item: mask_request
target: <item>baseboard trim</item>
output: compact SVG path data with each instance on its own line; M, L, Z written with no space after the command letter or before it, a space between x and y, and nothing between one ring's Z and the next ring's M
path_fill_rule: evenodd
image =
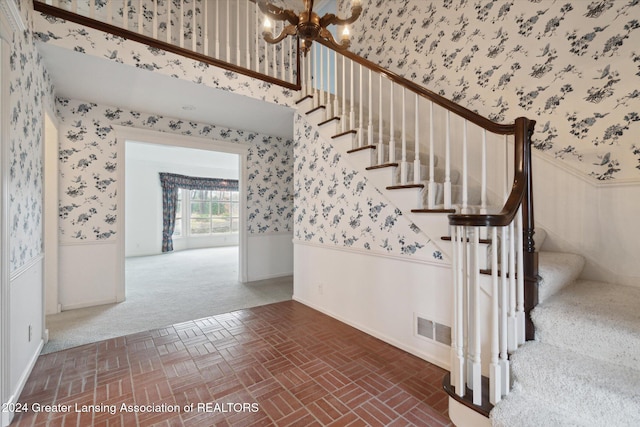
M448 269L451 269L451 264L444 262L438 262L422 258L414 258L406 256L388 254L370 251L362 249L339 246L332 246L324 244L314 243L299 240L294 238L293 241L294 246L298 245L303 246L308 246L323 249L345 252L362 255L392 259L405 262L430 265Z
M31 373L44 346L44 342L41 338L36 352L32 356L27 366L21 375L16 388L6 403L7 403L9 408L14 407L18 402L18 400ZM15 413L12 411L2 411L2 426L8 426L14 418Z
M249 277L248 278L247 282L252 282L266 280L278 278L282 277L293 276L293 271L290 272L274 273L266 275L262 275L254 277L253 276Z
M409 347L388 336L345 318L310 302L298 297L294 294L292 297L293 300L305 305L344 323L402 350L446 370L450 370L450 360L442 360L422 352L418 351L414 348Z
M65 305L61 305L61 311L65 311L77 309L97 306L116 303L121 302L116 298L105 300L101 300L77 304Z

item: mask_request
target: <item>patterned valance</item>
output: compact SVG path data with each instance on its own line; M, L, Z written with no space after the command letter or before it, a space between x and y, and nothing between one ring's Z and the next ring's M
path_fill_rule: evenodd
M170 173L160 173L160 179L163 188L180 188L192 190L213 190L234 191L238 191L238 180L214 178L194 177Z
M176 212L178 197L178 189L199 190L238 191L238 180L234 180L214 178L194 177L169 173L160 173L160 179L162 188L163 206L163 223L162 246L162 252L168 252L173 250L173 243L172 236L175 228Z

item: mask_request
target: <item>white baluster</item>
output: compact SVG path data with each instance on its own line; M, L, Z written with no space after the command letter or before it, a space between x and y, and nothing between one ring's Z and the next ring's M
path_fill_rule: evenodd
M184 48L184 26L185 28L184 19L184 2L181 2L180 5L179 29L179 43L180 47Z
M198 28L197 19L197 15L196 0L193 0L192 7L192 51L197 52Z
M209 18L208 7L209 1L204 0L202 5L203 9L203 16L202 20L203 24L203 51L204 55L208 56L210 55L209 48L209 28L208 24ZM247 22L247 29L248 27L248 20Z
M491 255L491 267L492 273L491 277L492 283L491 306L491 357L489 377L490 383L489 397L490 403L494 405L500 401L502 396L501 381L501 370L499 364L499 355L500 351L499 332L500 325L499 320L499 302L500 298L499 291L498 260L498 252L494 249ZM492 242L497 246L497 227L492 227Z
M435 181L435 153L434 146L435 142L434 131L434 112L433 110L434 106L433 101L430 101L430 117L429 124L430 128L429 133L430 133L429 150L429 174L428 197L428 209L435 209L436 196L436 192L437 188Z
M95 15L96 9L95 0L90 0L90 4L89 17L93 19L95 19Z
M346 92L346 57L342 54L342 106L341 115L342 113L341 120L342 132L346 132L347 128L347 118L346 97L347 99Z
M463 227L455 225L452 229L454 280L454 319L452 331L453 332L451 377L452 385L455 389L455 393L459 396L464 396L465 392L465 376L464 339L464 294L463 290L464 286L464 267L463 258L464 244L462 240L464 236Z
M350 104L349 127L350 131L355 129L355 83L354 64L354 61L350 60Z
M269 59L269 48L267 43L265 41L264 46L264 74L268 76L269 74L269 65L268 67ZM264 19L268 19L266 16ZM275 29L275 24L273 28Z
M487 214L487 138L487 133L486 129L483 129L482 136L481 172L481 205L480 214Z
M129 8L128 6L129 0L124 0L123 3L123 10L122 8L123 13L122 24L122 28L129 30L128 13ZM74 11L75 13L77 9L77 1L75 0L72 3L72 7Z
M286 80L287 76L285 72L284 59L284 54L286 43L280 43L280 79L282 80ZM282 26L283 29L285 25L283 21ZM292 37L287 37L288 40Z
M378 156L378 164L381 165L384 163L384 157L383 124L383 75L379 73L379 108L378 129L379 133L378 138L378 144L377 148Z
M319 97L318 106L325 105L325 94L324 90L326 82L325 81L324 57L324 46L318 44L318 49L317 47L319 58L319 93L318 91ZM323 117L323 120L327 118Z
M524 252L523 239L523 229L522 206L521 204L517 214L516 233L517 238L515 246L517 253L517 270L516 274L517 284L517 297L516 314L518 345L524 344L526 337L526 330L525 325L526 317L524 309L524 274L523 257Z
M257 5L255 5L254 10L256 19L255 32L255 69L258 73L260 70L260 35L259 27L260 29L259 20L259 14Z
M415 105L415 133L414 148L415 152L414 161L414 174L413 179L414 183L419 183L421 179L421 174L420 151L420 126L419 109L420 97L416 92Z
M106 8L107 18L107 22L108 24L112 24L113 18L113 2L111 1L107 1L107 6L106 4L107 10Z
M274 77L277 77L277 55L276 44L271 45L272 51L273 65L272 63L273 73ZM275 22L274 27L275 30L279 24ZM279 34L278 30L273 34Z
M389 163L393 163L396 161L395 144L395 129L394 94L394 87L395 85L393 81L390 81L391 84L390 89L390 103L389 101L390 109L390 129L389 152Z
M306 54L307 66L307 94L312 96L313 94L313 87L312 74L313 70L312 69L311 54L310 52Z
M166 1L167 5L167 9L166 28L166 39L167 43L172 43L172 21L171 2L172 1L168 0ZM111 2L107 3L111 5Z
M246 17L245 21L246 21L245 47L246 59L245 57L246 68L250 70L251 68L251 58L250 51L251 53L250 42L251 37L250 16L250 12L251 8L250 7L251 3L248 1L245 2ZM256 27L256 32L258 32L258 27Z
M334 112L332 100L332 84L331 61L331 51L327 48L325 48L326 56L327 56L326 61L326 73L327 77L326 94L326 101L327 105L326 118L327 119L334 117ZM335 80L335 75L333 75L333 80Z
M214 16L215 22L215 58L220 60L220 26L221 28L220 22L221 22L219 10L219 0L215 0L215 18ZM259 28L258 16L256 12L256 28ZM256 30L256 36L259 31ZM258 69L255 71L259 71Z
M231 49L230 42L231 27L230 10L231 6L230 5L230 0L227 0L226 5L226 26L225 24L226 32L226 62L230 62ZM268 76L268 73L264 73L267 74Z
M318 57L318 44L311 44L311 51L313 54L313 66L314 82L313 80L314 86L314 107L318 107L321 103L319 85L320 87L322 77L321 70L318 70L318 66L319 62Z
M152 37L157 40L158 38L158 0L153 0L153 10L152 31Z
M406 122L406 90L404 86L402 89L402 123L401 156L400 170L401 172L401 184L403 185L407 184L407 159L406 154L407 146L406 133L407 135Z
M333 58L334 70L333 74L334 78L333 77L334 84L333 113L333 117L338 117L340 116L338 95L339 91L338 76L338 54L334 50L333 54Z
M463 141L462 154L463 158L462 185L462 200L461 213L469 213L468 208L468 150L467 123L468 123L466 119L464 119L463 124Z
M473 303L472 309L473 315L473 332L475 349L474 350L474 357L472 365L473 373L472 372L473 382L473 403L476 405L482 405L482 389L481 385L482 381L481 364L481 344L480 287L479 250L479 227L471 227L472 234L470 238L472 250L471 271L469 276L471 280L472 287Z
M368 101L369 105L368 130L367 135L368 133L368 146L374 146L373 133L373 93L372 78L372 74L373 74L371 69L369 69L368 74Z
M140 34L144 34L143 17L144 17L143 10L143 0L139 0L138 3L138 24L137 22L138 28L138 33ZM92 0L91 3L94 4L94 1Z
M501 227L500 257L501 279L501 303L500 350L500 361L502 385L501 387L503 396L508 394L510 386L510 375L508 353L508 321L509 289L506 271L508 262L508 227ZM498 250L497 246L494 246L493 250Z
M78 12L78 7L77 0L72 0L71 5L72 12L77 14ZM126 4L127 0L125 0L125 6L123 7L126 7Z
M445 171L444 194L444 209L451 209L452 204L451 197L451 166L450 151L451 153L450 144L450 112L448 109L446 112L446 126L445 149Z
M364 119L364 115L363 82L363 66L359 63L359 102L358 125L358 146L362 147L364 144L363 125Z
M517 294L515 274L516 276L515 263L516 265L515 247L515 232L514 221L508 226L509 230L509 263L508 267L509 281L509 294L510 298L509 303L509 309L508 330L509 334L508 339L508 345L509 351L516 351L518 343L517 332L518 330L516 322L516 300Z
M240 31L241 26L240 23L240 2L239 0L235 2L236 4L236 56L235 60L236 65L241 66L241 53L240 46L241 48Z

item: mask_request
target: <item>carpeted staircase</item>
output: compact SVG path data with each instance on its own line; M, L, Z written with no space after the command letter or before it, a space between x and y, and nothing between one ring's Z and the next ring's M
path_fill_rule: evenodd
M539 304L532 314L536 328L536 341L528 342L511 355L512 392L494 407L490 415L492 425L508 427L543 426L640 426L640 287L628 287L593 281L578 280L584 266L584 259L579 255L541 251L539 255ZM385 193L395 205L411 216L411 204L416 202L426 208L428 182L425 182L428 157L421 153L420 181L414 181L413 166L410 162L405 172L407 185L397 185L402 181L401 170L397 163L390 163L387 145L382 146L384 151L381 156L375 156L375 147L369 146L349 150L355 143L355 133L346 132L344 136L333 136L334 141L354 163L370 171L367 177ZM443 202L442 190L444 174L441 168L436 168L435 203L441 206ZM451 174L453 204L460 206L461 198L458 182L459 172L454 169ZM479 203L479 189L471 185L469 191L469 208L473 211ZM391 196L390 190L415 191L418 196L413 195L399 202ZM320 130L327 125L326 138L336 133L331 120L319 123ZM541 230L536 236L536 247L541 248L545 233ZM379 179L375 174L393 165L390 172ZM414 158L411 152L407 157L410 161Z
M640 288L616 285L600 282L577 280L584 263L581 257L569 254L540 252L540 303L532 313L536 329L536 341L528 342L511 356L512 377L514 381L512 393L495 406L490 417L493 425L509 427L534 426L640 426Z

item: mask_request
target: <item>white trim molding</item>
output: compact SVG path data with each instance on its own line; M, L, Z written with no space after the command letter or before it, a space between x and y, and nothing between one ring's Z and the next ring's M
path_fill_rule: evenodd
M363 255L392 259L405 262L420 264L425 264L443 268L450 269L451 265L450 263L433 261L428 259L411 257L400 255L383 253L365 250L364 249L340 246L334 246L312 242L308 242L294 238L292 243L295 245L307 246L336 251L348 252Z
M0 0L0 29L0 35L4 40L10 41L7 29L11 29L14 32L22 32L26 30L26 27L21 17L19 9L13 0Z

